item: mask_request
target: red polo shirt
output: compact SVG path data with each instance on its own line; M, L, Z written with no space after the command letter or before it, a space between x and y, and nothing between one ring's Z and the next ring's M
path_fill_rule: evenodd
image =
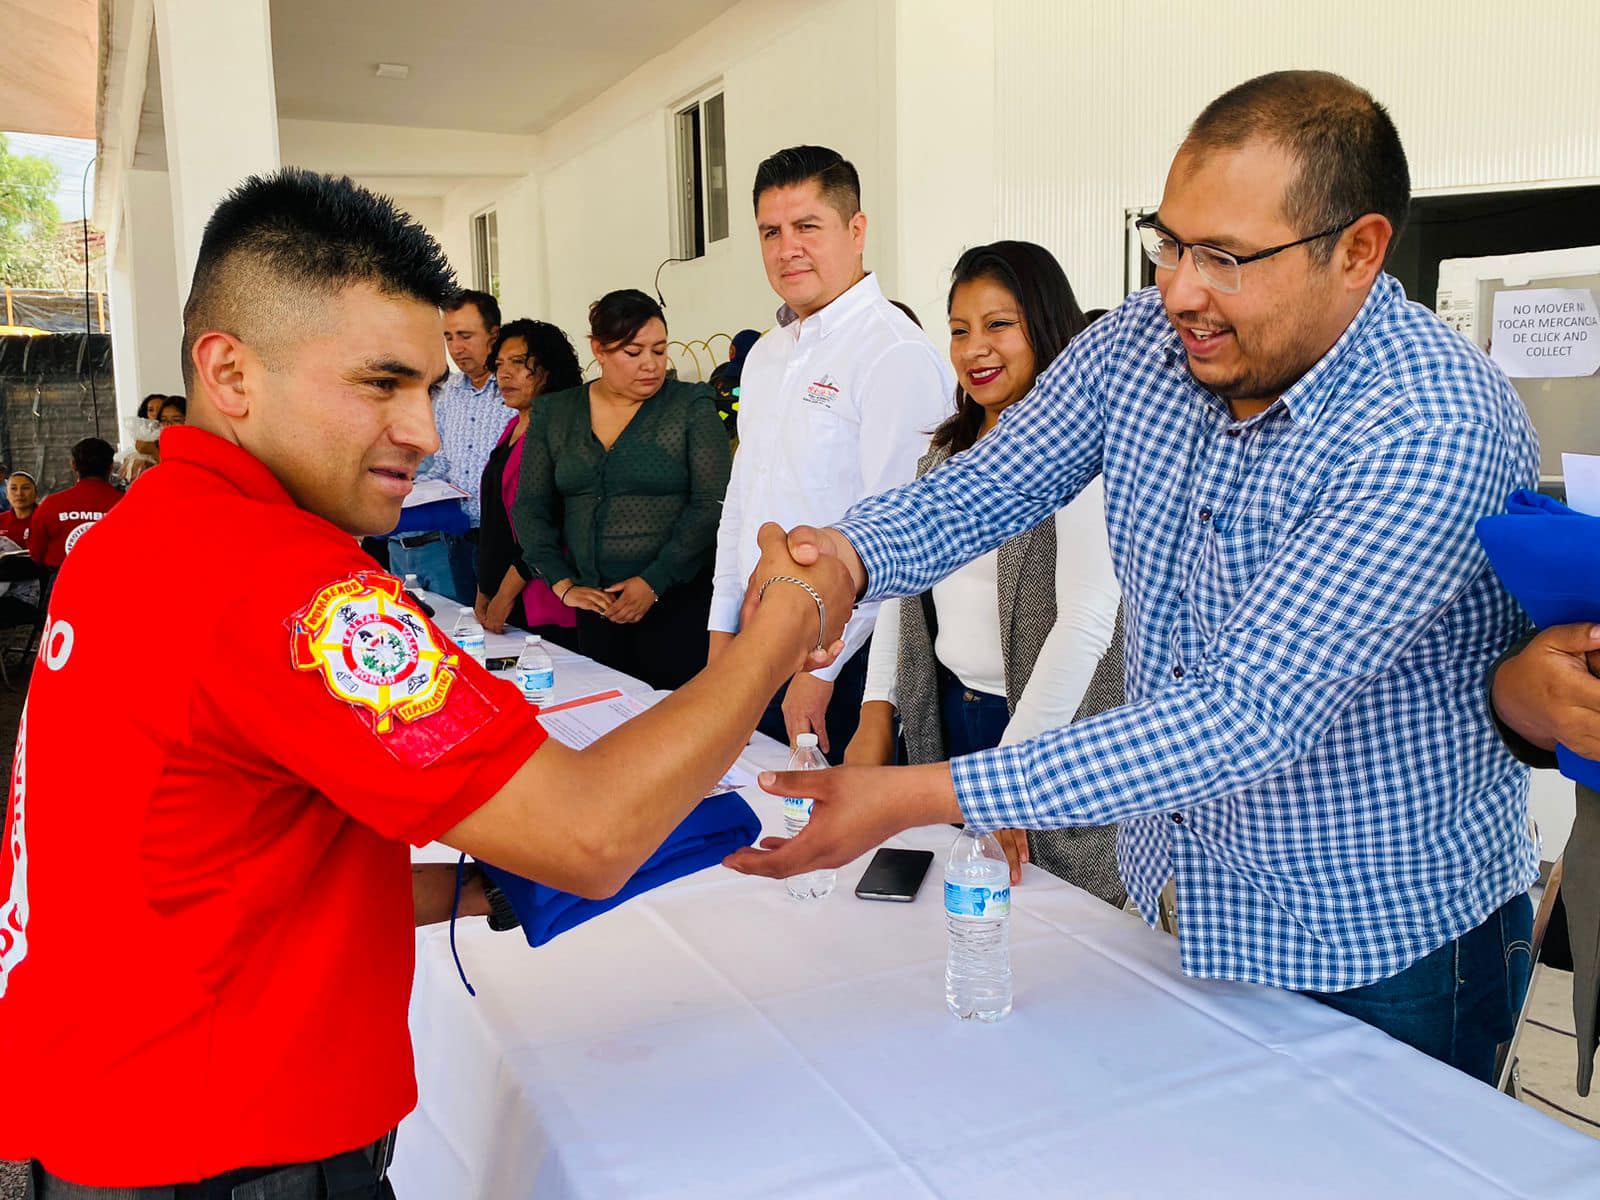
M69 549L76 545L80 528L97 522L123 498L123 493L103 479L82 479L77 483L40 501L31 520L33 535L28 548L35 561L50 567L60 567Z
M240 1167L312 1160L377 1139L415 1105L416 1092L406 1019L414 950L408 843L433 840L493 796L545 738L517 688L493 678L452 646L345 532L297 507L260 462L228 442L190 426L163 432L163 463L72 552L58 579L18 741L0 882L0 1062L21 1091L0 1122L0 1158L37 1158L54 1174L83 1184L136 1186L181 1183ZM165 614L157 662L145 658L151 614Z
M31 527L31 513L28 519L21 518L13 509L0 514L0 535L11 539L19 547L27 549L30 543Z

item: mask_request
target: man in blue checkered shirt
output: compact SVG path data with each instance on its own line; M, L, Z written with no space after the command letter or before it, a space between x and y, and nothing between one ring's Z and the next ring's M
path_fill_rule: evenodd
M1119 864L1133 900L1152 922L1165 884L1175 883L1183 969L1196 976L1256 982L1307 992L1485 1080L1528 986L1529 887L1539 866L1526 811L1527 772L1503 750L1483 703L1483 673L1520 631L1518 611L1488 569L1472 524L1537 475L1536 437L1516 393L1484 355L1407 297L1382 267L1409 206L1409 172L1394 124L1370 95L1335 75L1286 71L1246 82L1213 102L1195 122L1173 163L1159 209L1139 230L1157 280L1079 336L989 437L920 481L858 504L835 529L790 531L797 559L836 552L855 570L865 599L912 595L1070 501L1096 474L1104 478L1109 539L1125 601L1128 705L1031 741L925 767L835 770L774 791L818 797L808 831L773 850L743 850L729 865L778 876L845 862L905 826L961 819L988 830L1120 823Z

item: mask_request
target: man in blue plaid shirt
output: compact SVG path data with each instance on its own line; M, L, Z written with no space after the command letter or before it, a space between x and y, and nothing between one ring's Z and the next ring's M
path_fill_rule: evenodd
M1126 608L1127 706L1022 743L926 767L850 769L773 781L770 791L818 798L806 833L729 859L748 873L780 875L843 863L908 825L963 820L985 829L1120 823L1119 865L1134 902L1154 922L1163 886L1175 883L1183 967L1191 975L1262 983L1307 992L1485 1080L1528 986L1529 888L1539 867L1526 809L1527 772L1503 750L1483 703L1482 674L1520 631L1519 614L1488 568L1472 524L1537 477L1537 441L1517 394L1484 355L1407 297L1382 267L1409 207L1409 169L1393 122L1368 93L1328 73L1281 72L1244 83L1213 102L1195 122L1174 160L1158 212L1139 225L1157 280L1079 336L989 437L918 482L861 503L834 529L790 532L797 560L835 552L855 571L865 599L912 595L1067 503L1096 475L1104 477L1109 537Z

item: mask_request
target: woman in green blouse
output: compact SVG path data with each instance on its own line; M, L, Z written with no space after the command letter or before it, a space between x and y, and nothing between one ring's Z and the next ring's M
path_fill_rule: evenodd
M565 604L577 610L579 648L585 655L663 690L678 687L705 666L712 568L720 509L731 469L731 455L709 386L668 380L667 329L660 305L639 290L609 292L590 307L591 347L601 373L593 383L541 397L528 426L514 524L525 558Z

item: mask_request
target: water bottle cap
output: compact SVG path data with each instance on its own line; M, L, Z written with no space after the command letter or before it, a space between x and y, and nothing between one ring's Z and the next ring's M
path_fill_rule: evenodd
M525 639L525 644L539 644L543 641L541 635L528 634Z
M804 733L796 736L796 746L799 748L816 748L819 744L817 735L813 733Z
M403 582L408 587L414 586L417 581L417 575L412 573L405 574Z

